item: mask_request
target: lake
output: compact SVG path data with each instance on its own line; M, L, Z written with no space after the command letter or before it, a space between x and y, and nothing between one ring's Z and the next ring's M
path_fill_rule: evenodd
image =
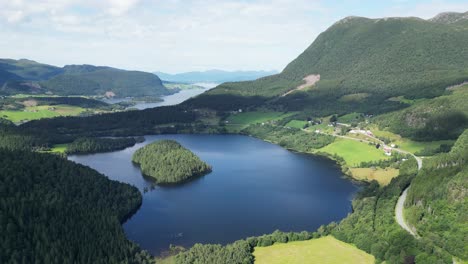
M160 102L147 102L139 101L134 105L128 108L135 108L141 110L148 108L152 108L162 106L175 105L181 103L186 100L190 98L198 95L212 88L211 86L208 86L204 88L197 88L181 90L181 91L171 95L160 97L164 100ZM117 98L113 99L103 99L104 102L111 104L113 104L125 101L131 101L131 98Z
M142 190L153 185L151 180L143 177L139 169L131 161L132 154L139 148L153 141L163 139L174 139L193 152L214 168L211 173L179 186L157 187L143 194L143 205L123 226L128 238L153 254L158 255L172 244L189 247L196 243L219 243L224 244L248 237L270 233L277 229L284 231L315 231L320 225L343 219L351 210L351 199L359 188L343 178L343 174L335 163L325 158L291 152L280 147L254 138L238 135L159 135L146 137L146 141L121 151L88 155L70 156L69 159L88 166L106 175L111 179L131 184Z

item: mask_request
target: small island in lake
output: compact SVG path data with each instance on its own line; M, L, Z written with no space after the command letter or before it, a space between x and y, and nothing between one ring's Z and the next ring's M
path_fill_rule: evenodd
M158 184L166 184L179 183L190 179L191 178L204 175L211 172L211 166L204 162L197 156L189 150L185 148L177 142L173 140L160 140L145 146L137 150L132 157L132 161L140 166L142 173L155 179Z

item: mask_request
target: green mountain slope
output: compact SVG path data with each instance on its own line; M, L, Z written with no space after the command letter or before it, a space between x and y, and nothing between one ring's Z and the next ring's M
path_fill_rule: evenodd
M6 59L0 59L0 69L11 73L21 78L20 80L27 80L31 81L38 80L44 80L61 73L62 69L58 67L53 66L36 62L31 60L23 59L18 60ZM18 79L12 77L7 80L18 80Z
M127 71L106 67L98 67L87 65L73 65L64 67L64 73L48 80L40 83L43 88L56 94L71 95L103 94L109 90L119 97L134 96L148 96L146 95L157 96L171 94L171 92L163 86L162 82L156 75L144 72L134 71Z
M336 101L345 96L357 95L362 99L357 102L369 106L369 111L373 111L372 106L384 104L394 107L384 99L394 96L404 96L408 98L425 98L441 95L447 86L460 83L468 79L468 44L468 28L463 17L456 23L444 23L414 18L396 18L370 19L358 17L348 17L336 23L317 37L315 41L296 59L289 64L280 74L260 79L256 81L223 84L192 101L195 106L211 106L209 98L241 98L240 101L258 98L258 104L269 102L273 105L295 110L317 108L318 102L321 109L327 109L331 112L337 112ZM295 89L304 82L302 79L310 75L320 75L320 80L310 89L294 92L282 97L287 92ZM342 102L343 105L349 104L348 110L354 107L351 103Z
M61 68L23 59L22 60L0 59L0 93L6 94L25 93L45 93L47 92L59 95L103 95L107 92L113 92L117 97L138 96L160 96L174 93L165 87L160 79L154 74L138 71L129 71L107 67L101 67L89 65L68 65Z
M445 95L430 99L419 100L407 108L397 111L389 113L376 117L374 121L383 129L387 129L403 136L419 140L448 139L456 139L462 133L465 128L468 128L468 104L465 102L468 97L468 84L450 89Z

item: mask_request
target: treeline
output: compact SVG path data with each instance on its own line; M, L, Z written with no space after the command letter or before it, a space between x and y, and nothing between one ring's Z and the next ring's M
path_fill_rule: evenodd
M160 140L142 147L135 152L132 158L133 162L139 165L143 174L154 178L158 184L171 183L177 183L185 181L193 177L201 176L210 172L212 168L189 150L180 145L179 143L173 140Z
M387 159L374 161L365 162L361 162L358 167L365 168L376 167L385 168L390 167L395 168L399 168L401 164L403 159L410 159L413 157L412 156L408 154L404 154L396 151L392 151L392 156Z
M413 181L408 194L408 204L407 215L410 223L415 226L419 235L424 238L426 237L431 239L432 243L444 249L454 256L464 260L468 260L468 252L466 246L468 242L468 150L468 130L465 131L456 142L451 152L437 155L429 159L425 159L423 168Z
M112 151L125 149L125 148L133 146L138 142L143 142L145 138L141 137L135 138L134 137L124 138L88 138L79 138L75 140L71 143L67 145L66 154L78 154L95 153Z
M104 114L85 117L59 117L51 119L34 120L21 125L22 130L35 134L43 133L57 135L100 136L128 136L165 133L176 130L178 124L183 126L196 121L197 113L193 110L186 109L179 106L166 106L138 111L132 111Z
M255 247L261 247L273 245L275 243L284 243L296 241L302 241L320 237L320 232L315 232L311 233L306 231L298 232L282 232L278 230L271 234L255 237L250 237L243 240L240 240L228 245L224 246L217 244L196 244L188 250L178 254L175 258L175 264L191 264L195 263L212 264L217 264L221 263L226 264L254 264L254 257L252 253Z
M142 196L135 187L114 181L85 166L79 165L54 155L29 152L0 149L0 229L0 263L144 263L152 263L151 257L126 238L121 226L122 222L140 207Z
M327 145L334 141L334 137L332 136L314 133L305 132L300 129L294 128L288 128L266 124L263 125L259 124L254 124L256 125L251 125L241 131L242 134L249 135L269 141L278 144L284 148L293 149L297 151L304 152L309 152L313 150L318 149Z

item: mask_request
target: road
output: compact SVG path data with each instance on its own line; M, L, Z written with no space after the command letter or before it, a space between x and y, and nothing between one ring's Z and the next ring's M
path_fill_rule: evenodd
M398 224L405 230L411 234L414 238L419 238L416 232L411 229L407 223L404 217L404 206L410 186L408 186L402 193L398 199L397 203L395 207L395 217ZM417 162L418 170L422 169L422 159L414 154L404 150L397 148L392 148L392 150L401 153L410 155L415 158ZM372 141L367 140L334 134L331 134L335 137L364 142L369 143ZM378 142L383 146L386 147L386 144L381 140L373 136L367 135L366 136ZM326 133L320 132L322 135ZM303 130L306 131L308 130Z

